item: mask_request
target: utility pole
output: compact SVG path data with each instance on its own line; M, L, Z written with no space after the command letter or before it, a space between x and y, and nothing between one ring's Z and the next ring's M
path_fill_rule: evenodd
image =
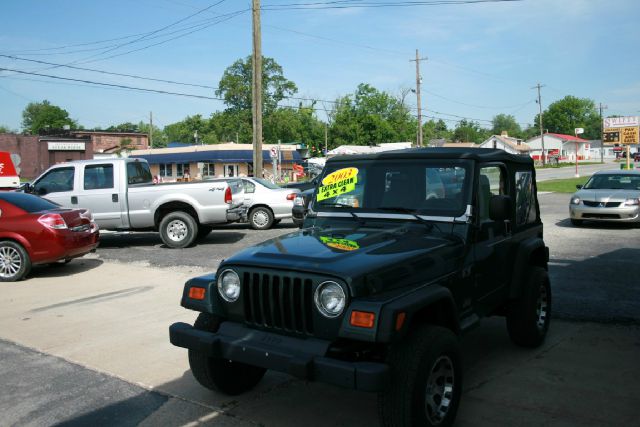
M600 103L599 104L600 127L600 128L601 132L600 131L601 141L601 148L600 152L601 156L601 163L604 163L603 155L604 151L604 140L603 135L604 131L603 124L603 109L607 109L609 107Z
M253 161L254 177L262 178L263 167L262 144L262 58L261 47L260 0L253 0L252 5L253 27L253 53L252 57L253 73L253 83L252 87L253 103L252 109L253 127Z
M324 156L326 157L328 150L328 125L329 124L325 123L325 149Z
M546 163L546 157L544 140L543 125L543 117L541 99L541 88L545 86L539 83L531 89L537 88L538 93L538 97L537 102L539 106L539 125L541 141L542 151L542 165L544 166ZM576 155L577 157L577 152Z
M415 59L410 60L410 62L416 62L416 90L415 90L417 97L418 122L417 139L417 146L422 148L423 144L422 116L421 95L421 83L420 66L419 68L420 61L425 61L428 59L426 57L420 58L418 49L416 49L416 55Z
M149 123L149 147L152 148L153 148L153 120L152 113L150 110Z

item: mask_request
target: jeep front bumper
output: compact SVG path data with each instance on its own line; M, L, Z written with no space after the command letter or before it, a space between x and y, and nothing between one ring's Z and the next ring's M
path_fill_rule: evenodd
M217 333L199 330L186 323L175 323L170 326L170 340L173 345L195 351L213 357L222 358L289 374L302 380L322 382L347 388L365 391L380 391L384 387L388 374L389 367L383 363L361 362L349 362L325 357L330 342L311 338L303 339L251 329L237 323L223 321Z

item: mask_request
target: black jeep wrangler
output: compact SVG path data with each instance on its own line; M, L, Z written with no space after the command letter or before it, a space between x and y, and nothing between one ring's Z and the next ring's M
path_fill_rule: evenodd
M509 335L518 346L535 347L543 342L550 322L551 292L547 273L548 249L544 243L536 191L535 171L531 159L491 149L438 149L425 148L358 156L339 156L328 161L310 205L304 229L246 249L221 263L216 274L192 279L186 283L181 305L201 313L193 326L177 322L170 327L171 343L188 349L190 368L202 386L235 395L253 388L269 368L309 381L319 381L354 389L379 393L379 412L383 426L451 425L455 417L462 390L462 372L458 336L488 315L505 315Z

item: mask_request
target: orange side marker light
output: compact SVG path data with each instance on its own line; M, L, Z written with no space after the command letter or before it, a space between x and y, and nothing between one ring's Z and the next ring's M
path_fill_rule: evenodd
M189 289L189 298L197 300L204 300L206 292L206 289L201 287L193 287Z
M351 312L350 323L353 327L354 326L366 328L373 328L375 321L375 314L369 312L355 311L355 310Z

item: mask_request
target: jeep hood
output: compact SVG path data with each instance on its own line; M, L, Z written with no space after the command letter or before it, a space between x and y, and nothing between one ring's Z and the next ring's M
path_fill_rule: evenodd
M307 272L342 279L350 286L353 296L375 293L412 284L424 283L455 271L464 255L464 245L461 239L452 235L436 234L422 223L409 226L403 225L392 229L370 228L365 226L321 229L313 228L299 231L272 239L244 250L223 262L221 266L239 265L302 273Z

